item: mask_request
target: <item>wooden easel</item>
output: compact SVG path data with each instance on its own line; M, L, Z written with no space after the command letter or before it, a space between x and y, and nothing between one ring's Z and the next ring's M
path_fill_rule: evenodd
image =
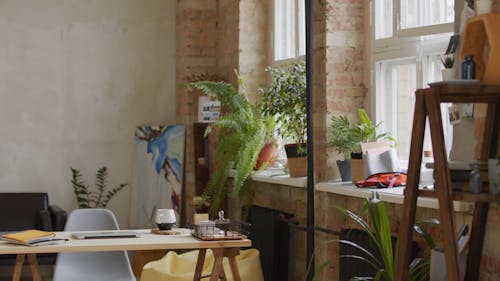
M448 280L461 281L458 248L456 237L453 200L474 202L474 207L470 243L465 280L474 281L479 280L479 270L489 204L500 197L486 193L475 194L464 192L456 192L451 190L451 181L443 133L440 103L488 103L480 160L485 161L490 157L495 157L498 144L498 137L500 122L500 85L483 85L478 82L465 81L461 83L447 83L443 82L432 84L430 88L417 90L409 161L408 178L404 202L404 213L401 221L399 250L396 280L401 281L407 280L411 251L413 228L415 221L416 205L418 196L437 197L439 204L440 226L444 244ZM434 158L435 191L418 190L425 126L427 116L429 120Z

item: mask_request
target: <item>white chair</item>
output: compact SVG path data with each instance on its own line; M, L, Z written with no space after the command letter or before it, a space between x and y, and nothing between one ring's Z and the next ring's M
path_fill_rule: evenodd
M132 271L126 251L116 251L112 252L96 252L74 253L63 253L59 254L56 264L53 281L136 281ZM110 210L104 209L77 209L70 213L65 227L65 231L115 230L119 229L115 216Z

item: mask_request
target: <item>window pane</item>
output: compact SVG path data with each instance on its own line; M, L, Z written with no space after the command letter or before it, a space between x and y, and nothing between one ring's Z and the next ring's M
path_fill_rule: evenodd
M305 55L306 50L305 49L305 42L306 38L305 29L305 1L298 0L298 37L299 35L298 42L299 42L298 55L301 56Z
M274 59L277 60L281 60L295 57L295 5L294 1L286 0L275 0L274 3Z
M401 13L401 29L412 28L436 24L449 23L454 22L454 0L401 0L400 15Z
M424 77L424 85L434 82L442 81L442 78L441 69L443 69L442 63L439 55L431 55L427 57L427 63L426 70L424 70L424 75L426 75L426 77Z
M379 39L383 38L392 37L393 35L393 5L392 0L375 0L375 39Z
M377 122L382 121L381 132L390 132L397 140L397 151L400 159L408 159L411 141L411 133L413 116L414 102L414 93L417 87L416 74L416 63L414 59L409 60L395 61L389 61L381 62L382 73L378 74L378 81L383 81L384 87L377 90L377 110L380 109L380 115L381 120L377 120Z

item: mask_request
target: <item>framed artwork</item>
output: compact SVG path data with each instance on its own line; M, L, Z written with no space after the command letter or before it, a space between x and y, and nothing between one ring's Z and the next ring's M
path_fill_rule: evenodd
M181 220L184 166L185 136L185 127L176 125L168 126L146 126L138 126L135 131L134 156L134 182L132 189L130 212L130 227L135 228L147 228L152 227L153 214L156 209L165 208L174 209L177 217L177 223Z

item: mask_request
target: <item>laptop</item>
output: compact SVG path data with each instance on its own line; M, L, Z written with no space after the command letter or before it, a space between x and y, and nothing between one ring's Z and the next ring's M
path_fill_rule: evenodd
M90 232L75 232L71 234L72 237L78 239L96 239L115 238L133 238L140 237L140 234L136 232L130 231L94 231Z

